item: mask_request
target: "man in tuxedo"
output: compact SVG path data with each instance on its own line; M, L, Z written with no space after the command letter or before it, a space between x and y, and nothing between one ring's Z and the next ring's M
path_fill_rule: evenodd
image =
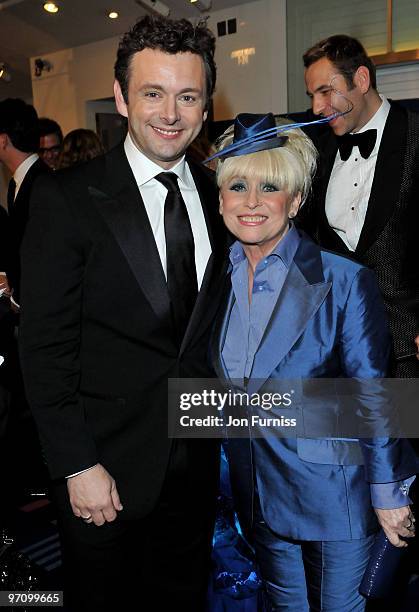
M129 609L134 600L138 609L172 609L195 612L204 609L218 473L218 447L214 440L171 440L168 433L168 378L212 376L207 361L208 339L225 277L225 235L217 209L217 195L211 172L185 158L186 149L200 131L215 84L214 38L203 22L195 26L186 20L144 17L120 40L115 67L115 97L118 111L129 120L125 143L84 165L53 174L40 183L33 198L32 213L23 250L21 353L28 397L37 422L53 485L52 493L58 505L64 558L68 579L65 594L71 610Z
M8 251L0 265L0 282L4 284L7 293L12 295L15 307L18 308L19 302L20 268L19 253L28 218L30 196L34 182L38 176L46 172L48 168L39 158L37 153L39 146L38 118L34 107L19 99L8 98L0 102L0 162L4 164L12 175L8 188L7 201L10 222L9 226L10 236L8 242Z
M318 42L303 55L307 93L311 97L313 113L326 117L339 111L347 113L329 121L330 128L315 142L320 152L319 172L314 185L312 201L302 209L300 219L303 228L324 247L349 256L374 270L387 308L394 345L394 359L391 374L397 377L419 377L419 362L415 356L419 342L419 276L414 254L417 224L419 220L416 189L419 148L419 116L388 100L377 92L374 65L357 39L342 35L335 35Z

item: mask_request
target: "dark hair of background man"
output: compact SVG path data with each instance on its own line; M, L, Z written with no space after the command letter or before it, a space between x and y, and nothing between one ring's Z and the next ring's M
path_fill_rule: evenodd
M26 103L22 100L18 98L8 98L0 102L0 133L6 133L10 139L14 147L20 151L27 153L37 152L39 148L39 130L37 114L33 106Z
M372 61L368 56L364 48L359 41L346 35L334 35L320 41L308 50L303 56L304 67L307 68L322 58L328 59L344 77L349 89L353 88L353 77L355 73L360 66L364 66L368 68L372 87L376 90L376 70Z

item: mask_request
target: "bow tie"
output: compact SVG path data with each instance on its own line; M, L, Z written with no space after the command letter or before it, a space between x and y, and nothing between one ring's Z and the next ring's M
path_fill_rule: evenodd
M338 137L338 147L342 161L348 160L354 146L358 146L361 156L366 160L370 155L374 148L377 136L377 130L371 129L361 133L349 134Z

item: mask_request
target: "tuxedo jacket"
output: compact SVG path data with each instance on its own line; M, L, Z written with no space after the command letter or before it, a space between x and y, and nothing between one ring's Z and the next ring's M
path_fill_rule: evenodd
M19 304L20 294L20 250L29 215L29 206L32 190L35 182L38 177L46 173L50 172L49 167L39 158L30 168L26 174L17 194L14 203L9 207L10 229L11 234L10 239L10 255L8 259L8 269L6 270L9 282L14 291L14 298Z
M28 399L38 426L45 456L53 479L64 477L100 462L116 480L126 516L142 516L153 508L161 489L167 466L171 444L168 434L168 379L179 377L206 377L212 374L207 358L209 332L219 304L219 296L225 276L225 232L218 211L218 197L212 173L194 163L189 163L203 208L212 250L197 301L181 346L177 344L172 321L166 281L146 210L122 145L107 154L77 168L57 173L39 182L33 195L30 218L22 250L22 303L20 341L22 366ZM212 440L188 442L191 491L206 498L213 498L217 475L217 446Z
M250 538L252 532L255 485L258 492L263 518L271 529L281 536L301 540L348 540L361 538L377 530L377 523L371 506L369 484L397 481L415 473L417 466L416 459L407 441L385 437L365 439L349 438L312 438L312 430L306 424L306 413L313 423L322 418L323 400L313 404L303 403L301 407L305 429L302 436L288 439L275 435L275 430L250 428L250 440L228 438L227 445L232 487L241 524ZM302 238L280 294L256 353L247 389L248 394L279 390L271 383L284 379L291 381L324 378L339 378L376 379L386 375L390 341L385 312L374 275L371 271L350 260L321 249L303 234ZM234 292L230 291L224 314L217 319L212 349L216 371L222 380L228 384L228 376L222 355L230 314L235 301ZM374 394L372 386L364 385L362 401L368 420L386 418L385 411L392 408ZM272 408L269 412L253 408L249 409L274 418L285 411Z
M388 312L396 356L415 351L413 340L419 331L419 275L415 251L417 240L416 228L419 222L418 192L419 184L419 115L405 109L396 103L392 102L380 145L365 221L356 250L352 253L328 223L325 211L326 192L337 151L337 140L331 129L323 133L316 143L320 153L319 170L314 182L312 198L301 210L300 223L303 229L325 248L347 255L374 270ZM413 356L410 364L413 368L412 375L419 376L418 363Z

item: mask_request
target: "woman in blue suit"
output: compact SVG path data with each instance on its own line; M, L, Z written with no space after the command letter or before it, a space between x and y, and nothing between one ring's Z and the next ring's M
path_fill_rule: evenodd
M224 134L219 148L217 178L220 189L220 212L228 229L237 239L230 251L231 289L226 309L219 321L215 336L215 367L223 381L237 381L249 392L261 392L278 379L349 378L366 379L385 377L390 346L385 314L373 272L352 261L321 249L295 227L292 220L309 191L316 162L316 150L308 137L298 128L261 137L261 132L275 126L273 115L241 115L237 116L234 126ZM255 549L270 611L364 611L365 601L358 590L379 524L395 546L407 546L404 538L414 537L414 518L409 506L408 490L416 469L416 460L406 441L392 438L346 439L281 438L270 433L246 440L228 440L228 450L232 485L241 525ZM372 413L381 405L367 387L363 395L365 411Z

